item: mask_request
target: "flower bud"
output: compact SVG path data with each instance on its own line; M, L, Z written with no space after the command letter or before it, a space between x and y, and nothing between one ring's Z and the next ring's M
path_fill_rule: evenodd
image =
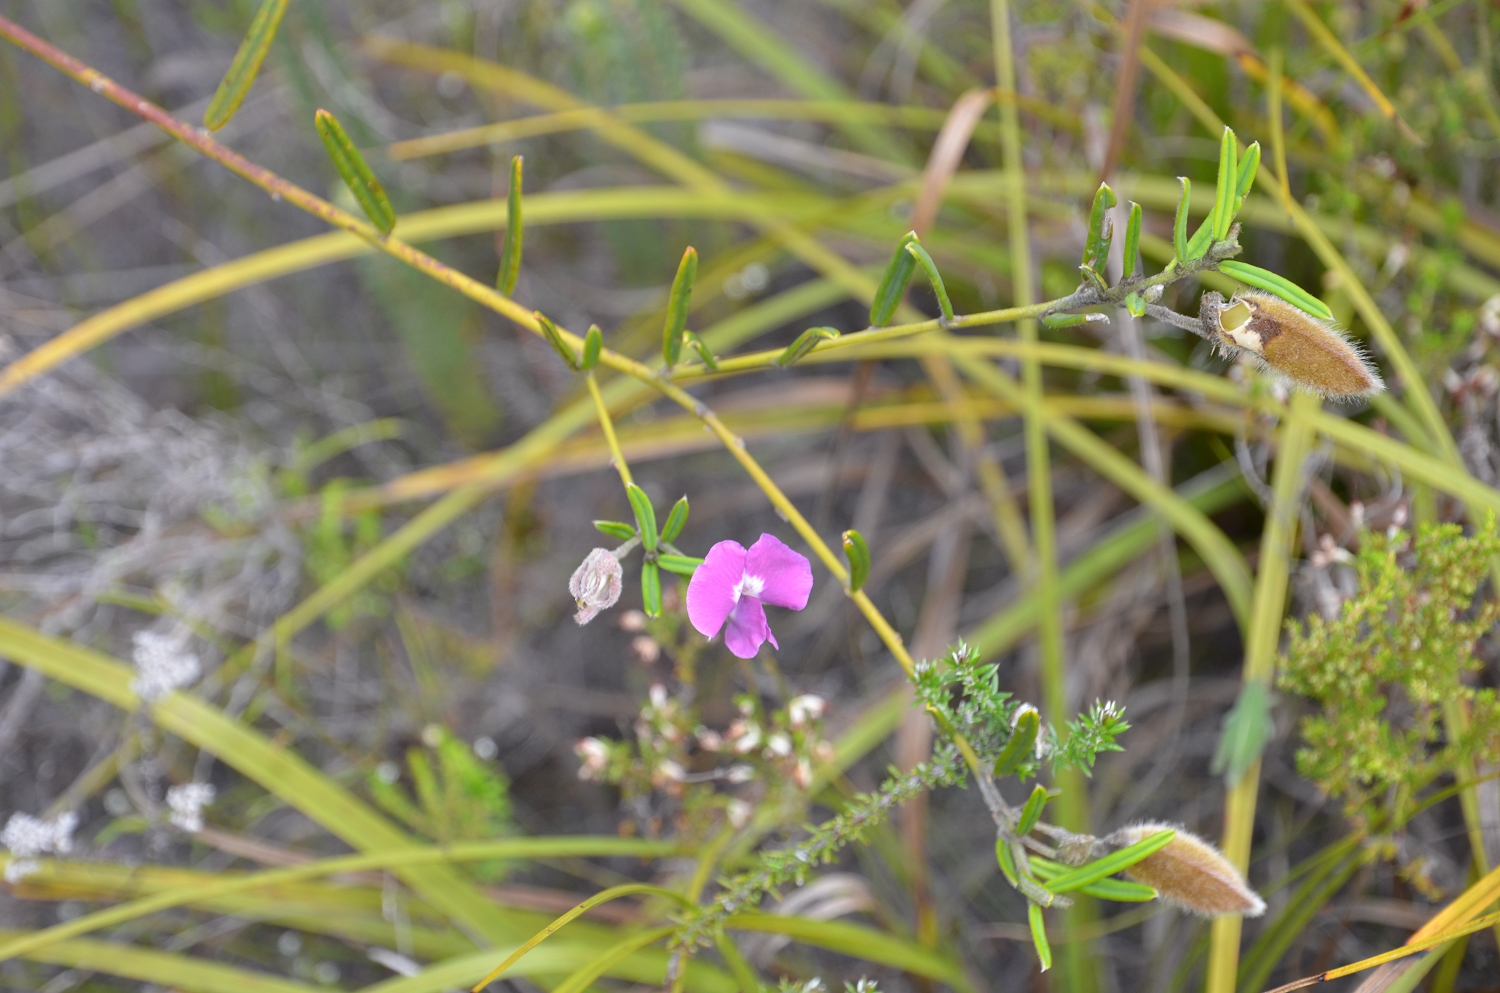
M1260 896L1250 889L1237 869L1211 844L1179 826L1157 822L1148 822L1129 826L1113 833L1105 840L1124 848L1162 830L1175 830L1175 837L1164 848L1125 870L1123 874L1130 879L1154 887L1162 899L1200 916L1209 917L1238 913L1254 917L1264 913L1266 906Z
M623 571L619 562L609 550L602 548L594 548L570 578L569 589L579 608L574 620L580 625L587 624L602 610L614 605L621 596Z

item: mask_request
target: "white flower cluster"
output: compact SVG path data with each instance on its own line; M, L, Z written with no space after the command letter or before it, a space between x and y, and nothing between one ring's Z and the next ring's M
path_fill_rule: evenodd
M148 631L135 632L133 658L137 671L130 688L146 703L155 703L173 691L193 683L201 673L201 666L198 656L186 649L185 637Z
M197 833L204 828L203 808L212 803L217 792L212 784L194 782L175 786L168 789L166 796L166 802L171 811L170 820L173 825L186 832Z
M0 835L0 841L14 856L5 869L4 879L13 884L41 868L35 857L45 853L67 854L72 848L72 834L78 823L77 815L69 811L50 820L44 820L19 812L12 815Z

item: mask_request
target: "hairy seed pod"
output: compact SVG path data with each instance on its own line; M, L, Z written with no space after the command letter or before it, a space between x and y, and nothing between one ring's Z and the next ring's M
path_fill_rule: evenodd
M1199 316L1207 335L1227 353L1249 352L1265 366L1313 392L1336 399L1352 399L1382 392L1385 385L1361 349L1349 340L1332 322L1320 319L1269 293L1255 290L1241 292L1227 303L1217 292L1207 292L1202 297Z
M1175 837L1162 849L1123 871L1128 878L1155 888L1160 898L1199 916L1214 917L1235 912L1253 917L1263 914L1266 908L1260 896L1249 888L1242 876L1217 848L1178 825L1156 822L1145 822L1120 829L1107 837L1108 843L1125 847L1163 830L1175 830Z

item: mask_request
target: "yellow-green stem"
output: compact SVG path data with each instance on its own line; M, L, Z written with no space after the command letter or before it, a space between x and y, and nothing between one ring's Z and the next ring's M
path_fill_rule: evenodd
M619 443L613 423L603 396L598 386L595 376L591 370L586 376L587 386L594 403L598 417L613 464L617 471L623 484L628 485L634 481Z

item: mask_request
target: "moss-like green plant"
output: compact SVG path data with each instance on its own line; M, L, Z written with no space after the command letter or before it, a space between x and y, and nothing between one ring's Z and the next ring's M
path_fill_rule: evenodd
M1404 532L1364 534L1355 564L1360 590L1333 622L1312 616L1304 626L1292 623L1290 644L1280 666L1279 686L1315 700L1320 710L1300 722L1304 745L1298 754L1298 771L1344 802L1346 813L1367 830L1404 821L1418 793L1446 771L1470 762L1500 760L1500 703L1494 690L1467 685L1466 678L1482 666L1473 651L1475 644L1500 618L1500 602L1474 603L1475 594L1500 550L1500 535L1492 516L1479 531L1466 537L1458 525L1423 526L1413 538ZM1469 712L1468 728L1454 728L1444 718L1444 704L1459 700Z

